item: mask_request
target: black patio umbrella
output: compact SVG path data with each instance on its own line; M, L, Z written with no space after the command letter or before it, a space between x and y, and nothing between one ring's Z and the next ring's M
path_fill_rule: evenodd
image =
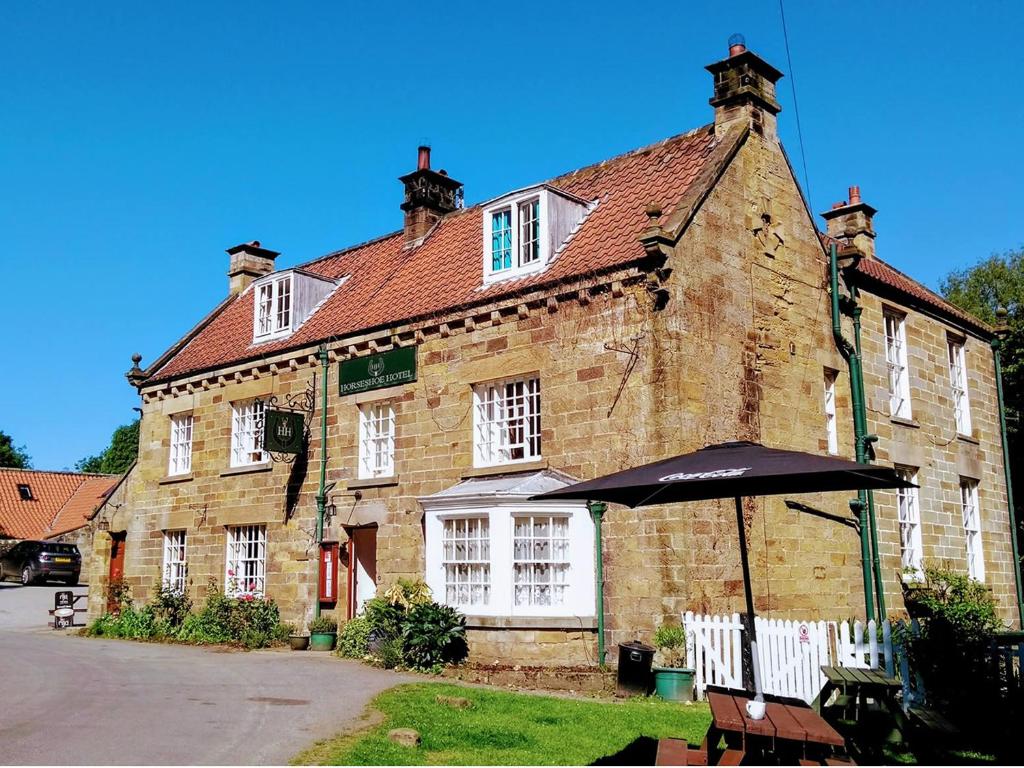
M532 497L536 499L577 499L617 503L632 507L679 502L734 497L735 501L747 614L750 633L756 700L763 701L756 641L753 603L741 499L746 496L810 493L833 491L914 487L890 468L794 451L774 449L745 440L708 446L695 452L625 470Z

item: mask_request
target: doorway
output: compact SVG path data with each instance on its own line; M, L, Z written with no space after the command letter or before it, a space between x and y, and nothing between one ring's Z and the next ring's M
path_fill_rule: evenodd
M361 612L366 602L376 595L377 583L376 563L377 545L376 540L377 526L350 529L348 548L348 617L351 618Z
M120 597L122 590L119 585L124 576L124 564L127 532L111 532L111 546L108 577L107 613L113 613L119 610Z

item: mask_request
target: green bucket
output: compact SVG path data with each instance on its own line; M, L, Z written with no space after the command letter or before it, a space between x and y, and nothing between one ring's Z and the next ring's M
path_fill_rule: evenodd
M694 670L686 668L673 668L653 667L655 682L655 693L664 700L682 702L693 701Z
M333 632L331 633L311 633L309 649L313 651L332 651L335 645L337 634Z

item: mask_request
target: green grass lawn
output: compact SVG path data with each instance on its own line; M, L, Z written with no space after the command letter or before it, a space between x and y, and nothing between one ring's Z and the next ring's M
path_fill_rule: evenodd
M372 703L384 719L366 730L322 742L296 758L294 763L332 765L587 765L604 756L615 754L641 736L687 738L693 745L699 744L710 722L709 708L705 704L684 705L656 700L637 699L620 702L604 702L551 697L435 683L403 685L381 693ZM422 745L414 748L398 746L387 739L388 730L399 727L414 728L422 735ZM469 709L455 709L436 701L438 695L463 697L473 702Z

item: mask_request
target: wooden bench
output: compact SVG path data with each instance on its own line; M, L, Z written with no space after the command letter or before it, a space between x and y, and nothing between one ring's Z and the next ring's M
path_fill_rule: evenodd
M953 723L937 711L923 707L911 707L907 713L913 723L931 733L943 736L954 736L960 734L960 729Z
M725 749L722 753L717 764L721 766L739 766L743 760L744 754L742 751L733 749Z
M688 742L684 739L664 738L659 740L658 745L655 766L684 766L688 765L688 755L689 751Z

